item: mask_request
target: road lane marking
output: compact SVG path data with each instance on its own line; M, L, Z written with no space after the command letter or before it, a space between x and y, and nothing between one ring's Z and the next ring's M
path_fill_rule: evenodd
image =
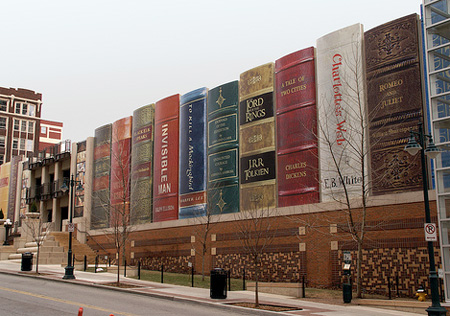
M0 286L0 290L2 290L30 296L43 299L62 303L67 304L78 306L78 307L89 308L105 312L114 314L115 315L132 316L136 316L138 315L118 311L114 311L96 306L77 302L66 300L34 293L18 290L1 287Z

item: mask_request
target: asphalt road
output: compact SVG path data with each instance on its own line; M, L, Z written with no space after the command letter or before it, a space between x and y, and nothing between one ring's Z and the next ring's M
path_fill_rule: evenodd
M244 314L225 310L199 304L161 299L91 287L76 285L64 282L58 282L19 276L0 274L0 316L28 315L33 316L54 316L77 315L80 307L84 309L83 316L107 316L112 315L117 316L122 315L126 316L143 315L164 315L227 316L231 314L246 315L255 315L248 313Z

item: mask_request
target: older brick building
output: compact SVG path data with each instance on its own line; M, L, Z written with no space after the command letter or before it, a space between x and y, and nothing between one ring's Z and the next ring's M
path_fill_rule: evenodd
M24 89L4 88L0 87L0 164L11 161L11 157L21 155L28 157L37 152L39 145L39 137L42 97L42 95L31 90Z

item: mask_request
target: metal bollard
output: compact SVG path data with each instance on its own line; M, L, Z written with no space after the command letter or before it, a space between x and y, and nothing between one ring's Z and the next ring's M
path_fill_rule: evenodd
M141 278L141 263L142 262L138 261L138 280L142 279Z
M302 279L302 298L303 298L307 297L305 295L305 277L303 274Z

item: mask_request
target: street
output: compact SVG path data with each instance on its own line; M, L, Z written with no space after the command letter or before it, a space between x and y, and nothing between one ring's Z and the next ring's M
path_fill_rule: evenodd
M115 316L154 315L185 315L206 316L215 315L220 316L231 315L229 311L194 303L188 303L126 293L84 286L74 285L69 282L57 282L27 277L0 274L0 316L24 315L43 316L52 316L77 315L80 306L84 309L83 316L107 316L111 314ZM240 315L252 315L250 312ZM237 310L231 314L237 314Z

